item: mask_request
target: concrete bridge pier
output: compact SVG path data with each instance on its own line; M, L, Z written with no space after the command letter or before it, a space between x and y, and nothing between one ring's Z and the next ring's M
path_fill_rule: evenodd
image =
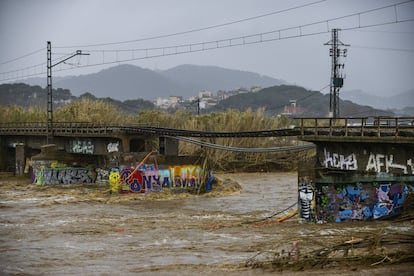
M24 175L25 161L25 144L23 143L19 143L15 145L15 158L16 162L15 171L16 176L22 176Z

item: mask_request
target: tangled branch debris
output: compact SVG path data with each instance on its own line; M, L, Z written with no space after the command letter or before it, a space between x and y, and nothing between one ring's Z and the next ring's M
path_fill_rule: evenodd
M386 233L373 234L356 238L352 237L350 240L313 250L309 250L301 247L301 242L298 241L288 242L289 246L283 245L281 250L272 249L267 251L259 252L245 262L245 266L255 268L261 268L276 271L290 270L297 271L312 269L319 269L335 267L354 266L373 266L389 264L393 264L410 263L414 262L414 233L406 232L407 233L385 234Z

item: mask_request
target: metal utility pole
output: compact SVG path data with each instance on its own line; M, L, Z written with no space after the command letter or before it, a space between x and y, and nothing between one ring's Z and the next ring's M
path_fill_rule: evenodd
M338 32L341 29L332 29L332 37L330 41L323 45L330 45L331 47L329 51L332 60L331 65L331 70L330 93L330 98L329 117L335 118L339 117L339 89L343 87L344 78L343 74L344 64L340 62L340 57L347 57L347 49L340 49L339 46L350 46L347 44L342 43L339 39Z
M47 95L48 100L47 105L47 144L52 143L53 139L53 106L52 83L52 68L57 65L62 63L78 55L90 55L86 53L82 53L82 51L78 49L75 53L68 57L54 64L52 64L51 42L47 40Z
M51 43L49 40L47 43L47 96L48 100L47 105L47 144L48 144L52 141L53 137L53 110L52 89L52 73L51 52Z

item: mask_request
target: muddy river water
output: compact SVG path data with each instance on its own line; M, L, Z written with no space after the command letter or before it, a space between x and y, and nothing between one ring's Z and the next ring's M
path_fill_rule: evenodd
M217 275L251 275L274 274L275 272L244 266L253 258L263 258L291 250L297 242L302 252L332 243L351 239L360 232L390 231L413 232L413 222L396 224L385 222L334 224L319 225L313 224L299 224L297 216L282 223L254 224L250 222L265 218L290 206L297 201L297 175L293 173L220 174L219 178L229 181L236 180L242 189L206 194L201 196L189 195L111 195L103 192L106 187L36 187L27 180L0 180L0 275ZM383 267L377 273L389 272L407 273L414 267L410 265ZM355 271L365 276L376 270L366 271L360 268L342 268L339 274L352 276ZM283 271L283 275L297 275L321 274L316 271Z

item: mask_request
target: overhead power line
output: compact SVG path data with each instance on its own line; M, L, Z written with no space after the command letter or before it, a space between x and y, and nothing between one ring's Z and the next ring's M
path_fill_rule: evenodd
M149 37L123 41L102 43L82 45L61 46L53 47L56 48L84 48L91 47L106 46L124 44L139 42L164 38L170 37L187 34L197 32L218 28L240 23L255 20L266 17L287 12L290 11L318 4L328 0L320 0L309 3L300 5L284 9L263 14L237 20L214 25L177 32Z
M58 68L54 70L55 72L71 70L78 68L83 68L106 65L123 63L133 61L191 53L231 47L242 46L295 38L311 36L323 34L330 32L330 23L341 19L350 18L358 19L353 26L340 29L344 31L360 29L406 22L413 22L414 18L400 18L397 12L394 17L387 21L363 25L361 22L361 16L372 12L390 9L396 9L400 6L413 1L411 0L395 4L338 17L297 26L259 33L217 40L185 44L173 45L161 47L133 49L115 49L109 50L95 49L84 51L91 53L99 53L99 55L91 55L95 60L82 65L80 64L65 68ZM16 70L0 73L0 81L8 81L43 74L41 73L25 73L16 74ZM307 31L307 27L320 25L323 29L314 31Z
M414 49L392 48L382 47L364 46L356 45L352 45L351 48L369 49L378 50L390 51L401 52L407 52L414 53Z
M8 64L21 59L31 56L45 50L45 48L41 48L41 49L36 50L27 54L23 55L19 57L13 58L13 59L2 62L0 62L0 65L3 65Z
M395 31L379 30L354 30L358 32L376 33L380 33L395 34L413 35L414 35L414 32L410 31Z

